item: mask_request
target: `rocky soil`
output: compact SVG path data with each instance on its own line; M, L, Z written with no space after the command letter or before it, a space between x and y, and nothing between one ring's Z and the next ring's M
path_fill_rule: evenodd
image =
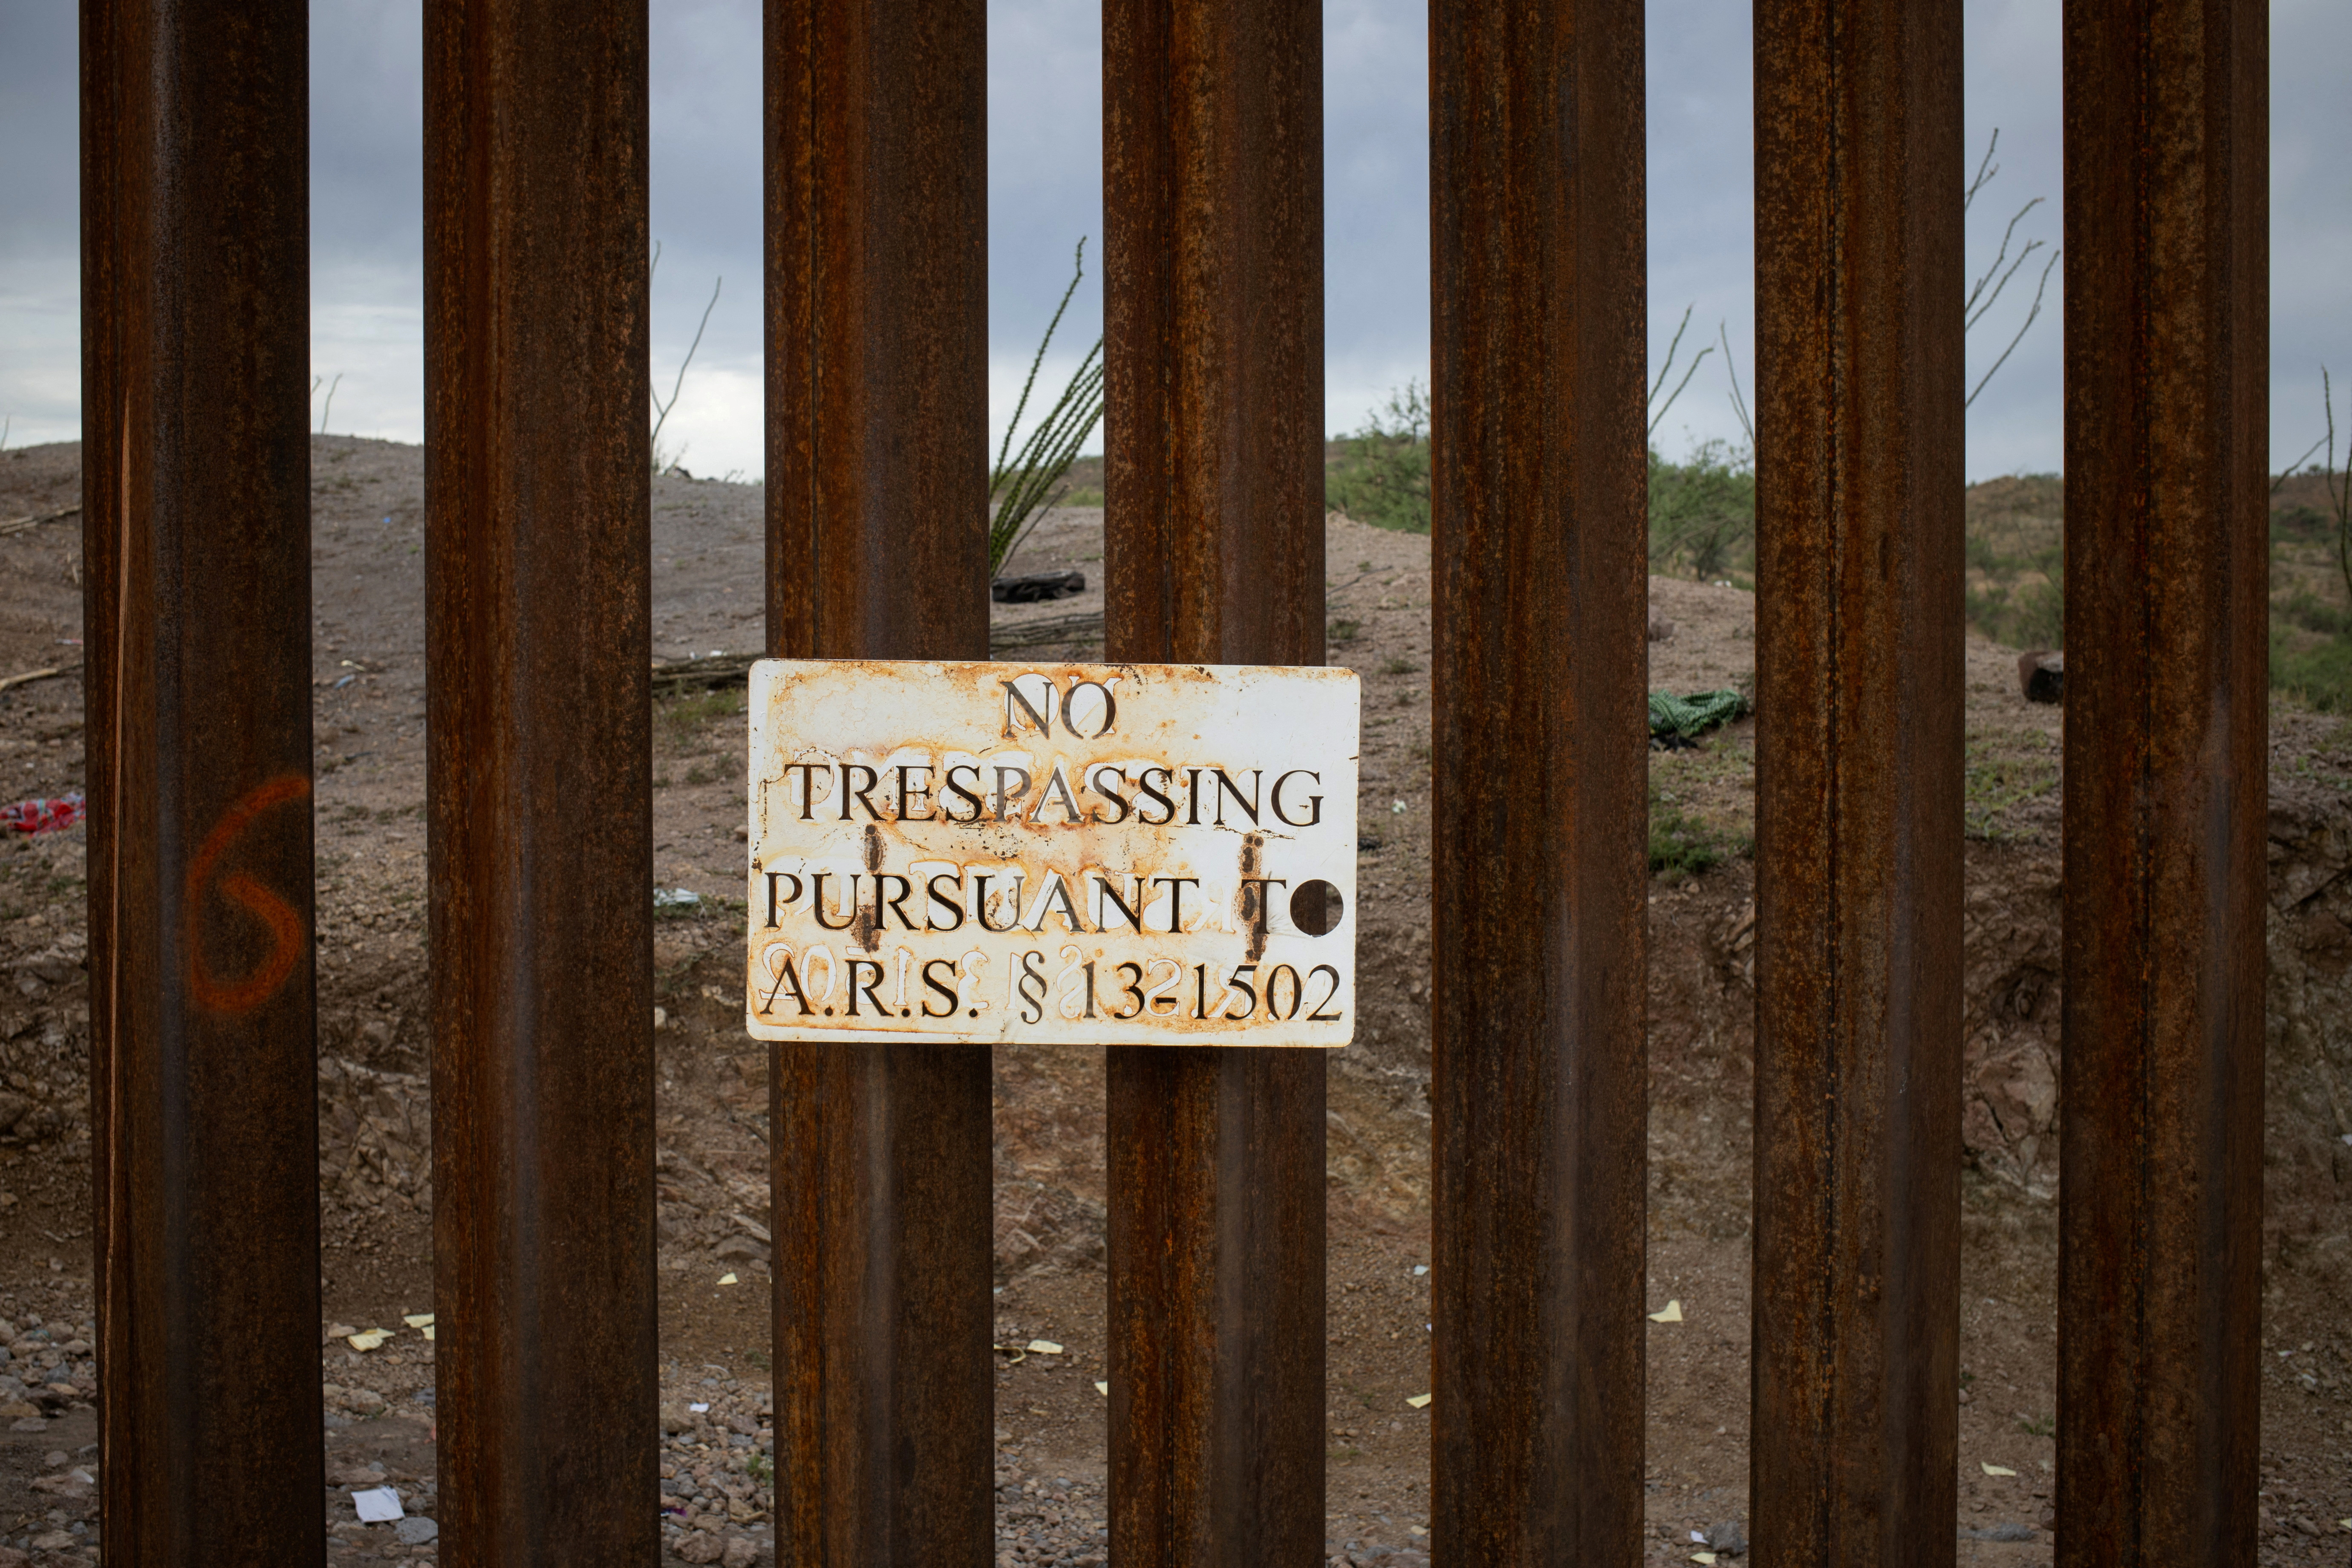
M433 1559L433 1394L431 1313L424 899L421 453L392 444L325 437L314 443L319 996L331 1557L338 1564ZM1331 656L1365 678L1359 1041L1330 1059L1327 1520L1333 1561L1411 1564L1426 1557L1428 1243L1428 542L1334 518L1328 537ZM772 1558L765 1052L740 1030L742 720L737 693L666 699L656 717L655 886L668 894L657 928L664 1518L671 1561L740 1564ZM1961 1562L2051 1561L2059 960L2058 712L2018 697L2013 650L1970 639ZM1654 791L1715 864L1658 876L1651 897L1651 1290L1648 1343L1651 1562L1732 1551L1746 1517L1750 1085L1753 964L1753 721L1740 721L1687 750L1653 753ZM2352 1339L2344 1331L2352 1258L2343 1202L2352 1155L2352 725L2282 704L2273 711L2263 1563L2340 1562L2352 1506ZM91 1562L95 1542L82 828L0 842L0 1563ZM1098 1563L1106 1529L1102 1081L1098 1051L999 1050L995 1061L999 1562ZM78 519L0 532L0 677L62 669L0 690L0 805L82 785ZM668 476L656 483L655 628L660 658L754 652L760 641L761 490ZM1652 686L1683 692L1739 685L1752 671L1752 599L1736 588L1654 579ZM997 612L1001 629L1055 620L1019 658L1093 654L1082 616L1099 609L1100 512L1053 513L1013 568L1085 571L1086 595ZM0 524L75 503L79 454L67 445L0 453ZM406 1521L362 1524L352 1495L391 1486Z

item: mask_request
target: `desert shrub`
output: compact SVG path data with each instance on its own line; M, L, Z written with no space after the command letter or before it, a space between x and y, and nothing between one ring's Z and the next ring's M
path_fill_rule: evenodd
M2020 584L2011 577L1970 584L1965 591L1967 621L1976 630L1995 641L2013 647L2054 648L2063 646L2064 619L2063 583L2053 575Z
M1648 462L1649 554L1654 569L1667 574L1680 571L1704 582L1723 579L1736 567L1752 569L1754 560L1755 479L1751 453L1717 439L1697 445L1683 463L1666 461L1652 447Z
M1375 410L1357 432L1330 443L1326 469L1326 506L1357 521L1402 531L1427 533L1431 525L1431 465L1428 394L1421 383L1414 381L1391 392L1383 407Z
M2302 635L2284 617L2275 616L2272 621L2270 672L2272 689L2294 695L2321 711L2352 714L2352 637L2335 636L2315 642L2310 635Z
M1654 784L1649 792L1648 854L1651 872L1678 881L1708 871L1739 848L1722 833L1700 818L1690 816Z

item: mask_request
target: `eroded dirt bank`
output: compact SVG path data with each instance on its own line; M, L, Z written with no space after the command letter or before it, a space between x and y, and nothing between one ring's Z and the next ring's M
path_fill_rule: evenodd
M423 880L421 454L413 447L324 437L314 447L322 1180L336 1562L430 1559L435 1547L354 1520L348 1494L377 1475L430 1516L432 1346L402 1318L431 1311ZM1364 675L1362 1017L1357 1046L1331 1058L1328 1520L1334 1556L1409 1563L1426 1546L1427 1381L1428 630L1427 541L1333 520L1328 537L1332 658ZM732 693L666 700L657 715L656 886L697 893L657 925L666 1504L680 1561L762 1560L767 1540L767 1055L739 1030L741 715ZM2058 1054L2057 711L2018 698L2011 650L1975 638L1969 647L1965 1251L1962 1561L2049 1561ZM1685 1562L1699 1531L1746 1517L1751 1007L1753 721L1740 721L1690 750L1654 754L1653 783L1675 865L1652 883L1651 1305L1679 1301L1683 1320L1649 1328L1652 1560ZM2352 1150L2352 730L2283 705L2273 715L2265 1303L2265 1563L2340 1559L2352 1429L2344 1194ZM0 843L0 1547L58 1563L88 1560L91 1453L82 829ZM1008 1561L1083 1563L1099 1558L1103 1431L1103 1132L1098 1052L1001 1050L995 1058L999 1343L1058 1342L1065 1353L999 1353L1000 1546ZM754 649L760 638L760 490L667 476L656 484L656 651L665 658ZM70 518L0 536L0 677L79 662L79 534ZM1659 579L1653 605L1673 634L1652 645L1653 686L1687 691L1738 685L1752 668L1752 599L1736 589ZM82 784L81 683L72 669L0 693L0 798L58 795ZM1090 577L1086 595L1004 616L1067 616L1099 608L1100 513L1073 510L1050 518L1015 568L1072 565ZM0 520L70 506L79 492L74 447L0 453ZM393 1331L375 1350L356 1351L333 1329Z

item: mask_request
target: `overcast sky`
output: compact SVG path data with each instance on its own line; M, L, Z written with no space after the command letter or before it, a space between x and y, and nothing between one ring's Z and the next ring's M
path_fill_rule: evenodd
M665 247L655 288L654 370L666 390L717 279L725 284L664 439L698 474L761 471L758 0L654 0L652 31L653 232ZM418 0L314 0L313 13L313 368L337 384L331 429L415 441L421 435L420 26ZM1339 434L1428 363L1426 0L1326 0L1327 425ZM992 0L989 71L992 404L1002 422L1082 236L1090 237L1087 279L1055 345L1062 373L1099 332L1099 0ZM1733 0L1654 0L1649 10L1650 271L1654 367L1685 305L1696 307L1685 353L1725 330L1743 383L1752 393L1749 6ZM79 435L75 6L68 0L0 1L0 410L16 445ZM2319 364L2347 380L2344 424L2352 430L2352 103L2340 72L2352 55L2352 6L2340 0L2274 0L2273 10L2273 464L2292 460L2320 434ZM2019 237L2054 242L2060 231L2059 6L2055 0L1967 0L1967 118L1973 150L1999 126L2000 174L1969 217L1971 276L1990 259L2010 215L2033 195L2049 199L2020 226ZM2061 466L2059 289L2054 276L2042 319L1970 412L1969 468L1971 478ZM1668 455L1737 433L1718 350L1658 433ZM2041 256L1970 339L1971 376L1981 376L2022 319Z

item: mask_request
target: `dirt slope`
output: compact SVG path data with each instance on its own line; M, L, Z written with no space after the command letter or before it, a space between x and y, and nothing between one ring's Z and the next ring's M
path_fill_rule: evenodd
M384 1476L429 1512L431 1347L399 1319L431 1310L423 862L421 453L394 444L320 437L314 446L321 1096L328 1328L397 1329L376 1351L325 1342L338 1475ZM1411 1563L1426 1542L1426 1368L1429 695L1428 542L1333 519L1327 537L1331 656L1364 676L1362 1017L1357 1046L1331 1058L1328 1537L1335 1554ZM656 886L701 897L657 926L667 1509L686 1557L764 1549L767 1056L739 1030L741 710L725 693L665 702L656 721ZM1962 1526L2030 1528L2032 1542L1964 1541L1961 1561L2048 1562L2058 1050L2057 710L2017 697L2013 650L1972 637L1969 655L1968 1047ZM1650 996L1652 1305L1679 1300L1683 1321L1649 1329L1652 1561L1685 1561L1691 1532L1745 1517L1752 875L1753 721L1654 757L1654 809L1711 868L1654 881ZM2343 1457L2352 1427L2344 1183L2352 1178L2352 729L2284 706L2273 717L2270 1196L2266 1223L2266 1563L2306 1562L2352 1507ZM0 844L0 1418L20 1363L58 1363L35 1430L0 1433L0 1542L76 1562L91 1506L71 1474L89 1441L88 1157L81 829ZM999 1342L1055 1341L1066 1353L999 1355L1000 1524L1009 1561L1087 1563L1098 1555L1103 1509L1103 1136L1099 1053L1001 1050L995 1057ZM656 483L655 629L660 658L755 650L761 638L761 490L668 476ZM0 535L0 676L79 661L77 519ZM1739 685L1753 675L1752 599L1737 589L1654 579L1653 686L1685 692ZM71 671L0 693L0 797L53 795L81 784L80 679ZM1074 566L1089 576L1080 598L998 614L1004 625L1100 610L1100 511L1076 508L1050 515L1013 569ZM68 445L0 454L0 521L72 504L79 452ZM331 1497L338 1563L432 1556L351 1518L348 1483ZM1034 656L1093 654L1082 630ZM2013 513L2033 498L2016 484L1991 500Z

